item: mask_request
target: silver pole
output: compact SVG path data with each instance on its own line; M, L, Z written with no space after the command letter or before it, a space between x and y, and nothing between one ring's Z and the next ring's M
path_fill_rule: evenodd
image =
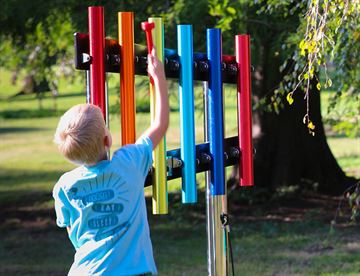
M105 115L106 125L109 130L110 130L109 117L109 103L108 86L108 73L105 73ZM108 159L110 159L110 149L108 149L107 154Z
M208 275L213 276L223 276L228 275L228 262L229 258L228 243L228 236L226 230L222 225L221 216L223 214L227 214L227 205L226 186L225 189L225 195L215 196L211 196L210 183L211 171L205 172L206 195L206 213L207 221L206 225L207 233L207 243ZM203 81L204 118L204 138L205 142L208 142L208 110L207 106L208 98L208 83Z
M205 171L205 186L206 190L205 194L206 206L206 220L207 242L207 249L208 271L208 275L213 276L215 275L215 261L214 263L215 257L214 251L213 236L213 222L212 217L213 219L212 208L212 202L210 199L210 171ZM204 117L204 142L208 142L208 82L204 81L203 84L203 95Z

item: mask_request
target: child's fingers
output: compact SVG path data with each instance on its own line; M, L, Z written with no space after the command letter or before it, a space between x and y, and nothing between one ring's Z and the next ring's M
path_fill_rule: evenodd
M151 54L149 54L148 57L148 66L158 67L159 63L159 61L157 57Z
M150 54L148 54L148 66L155 64L154 63L154 56L153 56Z
M152 75L154 72L154 57L149 54L148 57L148 63L147 70L150 75Z

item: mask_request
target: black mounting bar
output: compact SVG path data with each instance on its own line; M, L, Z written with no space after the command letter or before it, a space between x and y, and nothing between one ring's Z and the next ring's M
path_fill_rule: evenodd
M91 58L89 54L89 38L88 34L76 33L74 35L75 57L75 68L79 70L89 70L89 65L91 62ZM105 39L105 72L120 73L120 46L117 40L111 39ZM223 83L237 83L237 73L238 67L234 56L228 55L223 55L222 66L222 77ZM166 76L168 78L179 78L180 66L178 59L177 51L172 49L165 49L165 59L164 63ZM208 81L209 63L207 59L207 55L204 53L194 53L194 80L204 81ZM147 47L143 45L135 44L135 55L134 59L135 67L135 74L140 75L147 75Z
M224 159L225 163L224 166L227 167L233 165L238 164L241 154L239 149L239 145L238 136L226 138L224 140ZM182 177L182 163L180 155L180 149L176 149L167 151L168 166L167 167L167 180L170 180ZM209 142L196 145L196 173L203 172L207 171L211 169L211 165L212 159L209 149ZM148 175L145 182L145 186L151 186L152 180L153 168ZM172 159L176 160L177 165L174 166L170 165L174 163Z

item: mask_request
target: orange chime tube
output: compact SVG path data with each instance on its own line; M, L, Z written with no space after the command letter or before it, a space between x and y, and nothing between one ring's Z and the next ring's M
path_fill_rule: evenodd
M135 143L136 137L136 129L135 124L136 108L134 86L134 74L135 76L134 67L134 16L133 12L118 12L118 34L120 49L121 49L120 56L121 63L120 64L120 98L121 120L121 140L123 145Z

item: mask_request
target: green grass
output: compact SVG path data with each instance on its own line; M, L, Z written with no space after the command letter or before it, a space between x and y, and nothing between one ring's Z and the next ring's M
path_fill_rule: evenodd
M346 92L341 95L337 95L334 91L321 91L322 114L323 120L327 127L329 134L334 135L341 135L351 137L360 137L360 111L359 113L360 104L359 106L360 99L358 94L350 91ZM334 106L333 99L336 98L336 103Z
M81 84L69 85L65 80L61 80L60 96L57 100L58 113L53 112L54 102L50 95L43 99L44 116L38 113L38 100L32 95L27 95L8 102L7 98L19 91L21 85L13 86L9 83L9 73L0 68L0 263L0 275L65 275L71 263L74 252L65 232L55 226L53 204L51 193L54 183L64 171L69 170L74 167L60 156L51 140L60 114L74 104L84 102L84 88ZM337 205L328 199L329 204L317 205L313 208L286 206L272 206L271 202L264 206L243 206L233 200L234 195L229 194L229 211L233 215L231 229L236 275L355 275L360 273L360 240L358 227L339 227L330 233L329 222L333 216ZM180 180L169 181L170 200L170 214L166 216L149 216L154 252L160 275L207 275L204 193L199 194L199 204L192 206L181 205L179 196ZM328 138L329 144L343 169L350 175L360 176L360 156L359 139L333 136ZM236 135L236 102L235 93L226 92L225 102L226 108L226 136ZM167 138L167 149L177 148L179 144L179 112L173 111ZM110 127L113 134L114 148L120 147L120 117L112 113ZM140 112L137 116L137 130L138 136L149 124L149 114ZM110 81L110 102L115 103L118 93L118 80L113 76ZM198 109L195 115L197 130L197 143L202 141L202 114ZM197 174L197 180L203 188L204 178L203 174ZM146 86L139 90L138 97L146 97ZM14 113L13 119L6 119L2 115L6 112ZM174 111L177 104L175 97L170 97ZM201 95L201 90L198 86L196 93ZM151 198L146 199L151 206Z
M261 210L252 218L249 214L239 213L232 221L231 233L235 268L236 275L356 275L360 269L360 239L358 234L359 228L350 227L337 229L330 233L328 224L310 217L298 221L284 220L286 217L275 219L267 218L272 211L265 212ZM0 231L2 235L0 251L0 275L65 275L71 263L74 251L69 242L64 230L58 229L54 224L50 206L38 206L30 202L34 207L21 207L17 214L18 218L9 219L1 224ZM198 213L204 206L196 207L180 206L175 202L178 198L170 200L172 207L170 214L166 216L150 216L149 218L155 257L160 275L207 275L205 222L203 218L195 217L194 213Z
M238 264L239 272L237 275L273 275L277 273L282 273L282 275L318 275L322 273L334 273L338 272L345 273L355 272L359 270L360 263L357 259L359 254L350 255L346 253L347 249L343 243L341 235L335 234L328 241L328 229L320 225L315 225L316 233L307 233L314 225L306 223L295 223L291 225L272 223L265 224L267 227L272 226L270 234L263 233L259 234L250 234L237 239L240 248L235 251L236 255L243 256ZM326 242L319 240L325 238ZM255 260L252 256L257 256ZM351 265L346 264L351 263Z
M327 139L330 147L339 164L349 176L350 175L360 177L360 138L335 137L331 137Z

